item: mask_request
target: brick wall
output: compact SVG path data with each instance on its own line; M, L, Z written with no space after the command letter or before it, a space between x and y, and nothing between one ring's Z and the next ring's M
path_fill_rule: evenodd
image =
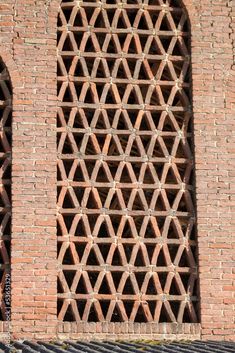
M13 87L13 125L12 218L12 338L53 339L57 336L76 338L72 325L62 331L57 323L56 300L57 263L56 238L56 136L55 128L56 110L56 20L60 0L7 0L0 3L0 54L9 70ZM192 44L193 100L195 143L197 219L198 235L200 292L201 337L205 339L235 340L235 323L234 319L235 305L235 223L233 215L235 211L235 168L234 164L235 148L234 126L235 122L235 23L234 19L235 0L184 0L191 22ZM199 337L198 328L174 327L168 330L160 326L152 336L158 337ZM90 335L84 327L84 337ZM125 337L129 337L133 332L127 332ZM113 338L111 332L105 336ZM145 332L148 338L152 334Z

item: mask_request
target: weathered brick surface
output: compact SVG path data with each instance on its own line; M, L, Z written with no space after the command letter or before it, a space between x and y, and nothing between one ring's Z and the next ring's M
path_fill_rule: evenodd
M12 338L51 339L57 335L76 338L76 327L57 325L56 306L56 281L57 277L56 246L56 137L55 128L56 106L56 20L60 0L9 0L0 2L0 53L9 71L12 81L14 97L13 104L13 146L12 201L13 214L12 229ZM184 0L191 21L192 43L192 62L193 96L196 170L196 194L199 260L201 333L204 339L235 340L235 223L234 219L235 207L235 136L234 132L235 114L235 0ZM191 337L195 330L183 328L181 332L165 331L172 338L182 333ZM162 333L159 328L159 333L155 333L156 338ZM198 332L196 328L194 333L198 338Z

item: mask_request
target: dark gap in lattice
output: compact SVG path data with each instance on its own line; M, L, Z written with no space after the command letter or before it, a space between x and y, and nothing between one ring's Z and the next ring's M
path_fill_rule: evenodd
M79 278L78 284L76 289L76 293L83 294L88 294L89 292L88 287L87 289L87 284L83 276L81 274L80 280Z
M71 304L70 305L69 303L68 308L64 317L64 320L67 321L74 321L75 317Z
M82 318L83 314L85 313L86 303L87 303L86 300L79 299L79 301L76 301L77 307L79 313L81 318Z

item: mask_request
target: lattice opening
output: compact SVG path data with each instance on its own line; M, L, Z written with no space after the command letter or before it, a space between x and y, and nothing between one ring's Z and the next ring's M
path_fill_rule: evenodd
M0 176L1 180L0 195L0 215L1 235L0 258L0 299L1 303L0 310L0 320L6 320L6 315L5 304L10 305L4 301L6 284L9 283L6 279L6 275L10 273L10 248L11 226L11 149L12 127L12 91L9 74L1 58L0 59L0 123L1 127L0 138Z
M138 0L108 0L99 2L90 0L84 3L62 1L58 18L58 116L57 121L58 171L58 260L62 266L58 276L58 317L61 321L94 322L197 322L197 255L193 191L194 187L192 140L192 119L190 89L190 32L186 13L178 0L149 0L144 5Z

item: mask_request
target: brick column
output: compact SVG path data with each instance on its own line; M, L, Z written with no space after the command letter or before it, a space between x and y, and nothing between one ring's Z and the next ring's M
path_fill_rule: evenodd
M20 70L24 84L17 92L14 102L13 143L12 198L13 217L12 228L12 324L13 338L42 339L46 340L54 337L56 324L56 283L57 279L56 258L56 140L55 127L56 103L56 47L55 38L46 33L47 14L46 1L38 0L33 5L31 0L16 1L15 10L15 21L14 58Z

